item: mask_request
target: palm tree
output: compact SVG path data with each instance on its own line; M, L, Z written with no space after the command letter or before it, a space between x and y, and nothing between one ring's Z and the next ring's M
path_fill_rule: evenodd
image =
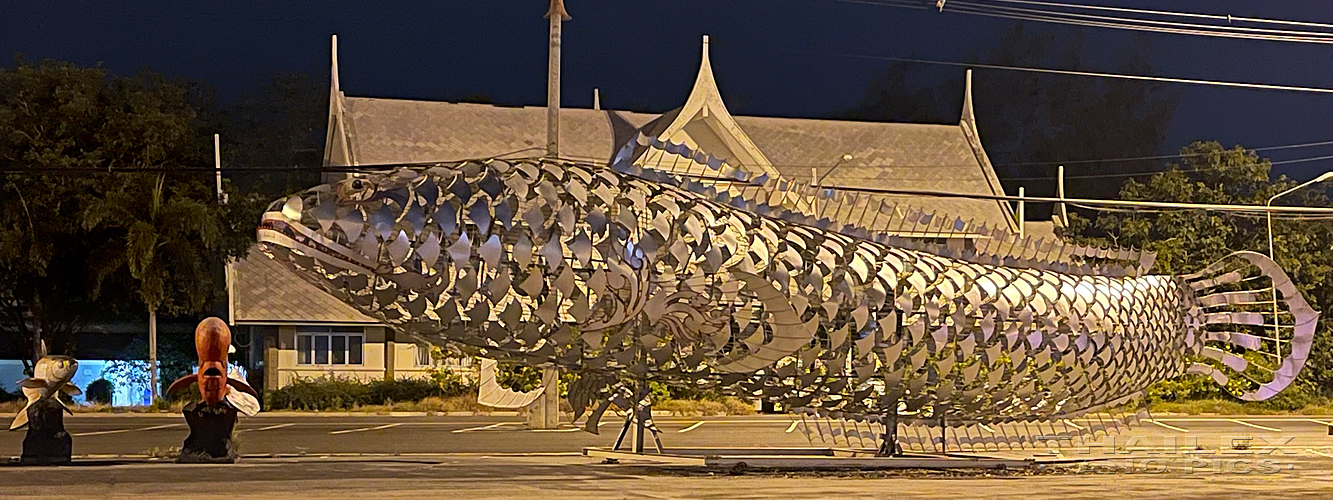
M208 256L221 239L216 208L189 195L190 186L186 184L166 186L164 176L127 175L122 189L107 189L102 196L89 204L83 215L83 225L86 230L104 232L109 236L96 254L95 273L91 278L95 296L101 293L103 286L119 273L127 272L137 290L138 299L148 311L150 380L153 402L157 400L160 385L158 381L156 319L158 312L179 313L203 309L212 297L213 279Z

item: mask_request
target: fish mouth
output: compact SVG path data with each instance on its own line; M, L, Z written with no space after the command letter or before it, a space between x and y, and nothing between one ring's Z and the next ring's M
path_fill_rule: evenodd
M372 269L376 267L376 263L325 237L315 233L305 226L294 221L280 211L271 211L264 213L258 228L257 240L262 244L281 246L315 258L328 264L368 274L373 274Z

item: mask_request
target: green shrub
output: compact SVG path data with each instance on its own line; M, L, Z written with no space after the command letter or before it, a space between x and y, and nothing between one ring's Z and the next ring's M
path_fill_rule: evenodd
M283 388L268 392L266 396L268 409L327 410L340 410L366 406L392 406L396 403L415 403L431 398L446 398L462 396L476 390L475 386L464 382L461 378L442 376L429 379L408 379L364 381L347 377L326 376L314 378L299 378Z
M84 391L87 403L95 404L111 404L114 387L111 381L104 378L100 378L88 384Z

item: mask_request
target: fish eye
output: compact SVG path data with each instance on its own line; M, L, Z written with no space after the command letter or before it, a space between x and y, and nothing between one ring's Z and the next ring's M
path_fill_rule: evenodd
M341 199L357 202L366 201L371 198L376 190L376 184L369 180L361 178L353 178L342 182L336 189Z

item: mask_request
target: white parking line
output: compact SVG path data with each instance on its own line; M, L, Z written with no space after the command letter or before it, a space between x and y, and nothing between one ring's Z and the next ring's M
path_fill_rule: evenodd
M154 430L182 426L185 424L178 423L174 424L169 424L138 428L124 429L89 432L69 434L74 437L81 436L86 436L112 434L130 432Z
M1085 430L1085 428L1065 419L1064 423L1069 426L1079 430Z
M1313 419L1303 419L1304 421L1316 423L1321 424L1327 426L1333 426L1333 422L1326 421Z
M794 431L797 426L799 422L794 420L790 424L785 431L785 433L790 433Z
M452 430L451 433L459 433L492 429L496 428L501 426L508 425L508 423L497 423L484 426L460 429Z
M980 427L990 433L994 434L997 432L992 428L990 427L985 424L979 424Z
M1306 451L1310 452L1323 457L1328 458L1333 458L1333 455L1327 454L1329 453L1322 452L1312 449L1306 449Z
M1270 427L1260 425L1251 423L1236 419L1227 419L1227 421L1243 425L1262 430L1273 432L1283 432L1281 429Z
M1176 431L1185 433L1189 433L1190 431L1186 429L1179 427L1163 423L1159 421L1152 419L1144 419L1144 421L1154 424L1161 427Z
M244 429L237 431L239 432L256 431L254 432L270 430L287 427L295 425L295 423L285 423L283 424L278 424L260 428L252 429Z
M683 433L688 432L697 428L704 424L706 422L701 420L685 428L681 429L676 432Z
M578 431L582 429L581 427L574 427L570 428L548 429L532 429L531 432L574 432Z
M392 423L379 426L362 428L350 429L329 432L329 434L333 435L375 430L380 430L399 426L403 423Z

